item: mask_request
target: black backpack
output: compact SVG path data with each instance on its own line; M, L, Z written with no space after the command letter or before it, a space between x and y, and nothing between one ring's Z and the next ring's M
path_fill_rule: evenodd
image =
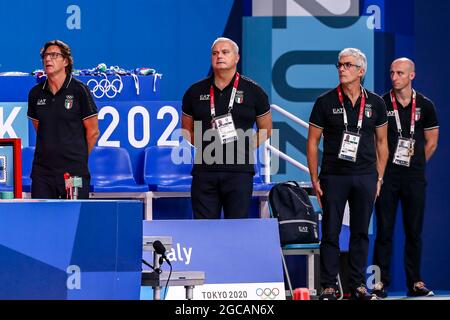
M318 233L318 214L314 212L314 209L307 193L304 189L299 186L297 182L292 181L279 183L272 187L269 194L269 201L273 216L278 219L279 223L280 240L281 244L304 243L315 243L319 242Z

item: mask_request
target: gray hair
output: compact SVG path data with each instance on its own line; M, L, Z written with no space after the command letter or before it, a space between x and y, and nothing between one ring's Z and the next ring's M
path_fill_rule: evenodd
M228 38L224 37L218 37L213 43L211 47L211 51L216 44L216 43L221 42L230 42L236 54L239 54L239 48L237 44L232 40Z
M364 53L360 50L356 48L345 48L339 53L338 58L340 61L341 57L348 56L352 56L356 58L356 64L361 67L364 71L363 77L365 76L367 69L367 59Z

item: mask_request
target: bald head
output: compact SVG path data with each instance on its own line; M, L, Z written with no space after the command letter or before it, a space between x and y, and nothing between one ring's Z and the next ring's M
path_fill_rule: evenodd
M409 91L412 87L412 81L415 77L415 66L413 61L408 58L403 57L397 59L392 62L390 70L390 75L393 88L396 92L405 90Z
M404 57L396 59L392 62L391 66L395 64L399 64L403 65L407 67L409 72L415 72L415 66L414 62L411 59Z

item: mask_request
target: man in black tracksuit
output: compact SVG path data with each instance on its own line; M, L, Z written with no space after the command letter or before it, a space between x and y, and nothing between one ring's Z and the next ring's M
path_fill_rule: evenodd
M385 298L390 281L390 265L392 253L392 240L398 204L401 201L405 234L405 251L404 255L407 291L407 296L433 296L433 292L426 288L420 273L421 255L422 242L421 237L425 206L426 188L425 169L426 161L430 159L437 146L439 130L435 107L430 100L412 88L412 81L415 77L414 64L409 58L399 58L392 63L390 72L393 89L383 96L387 106L388 116L388 132L389 158L380 195L376 204L377 234L374 252L374 264L380 266L381 276L381 281L376 284L372 292L381 298Z
M268 97L261 87L249 78L240 75L237 71L237 64L239 60L238 47L235 42L227 38L217 38L212 47L211 58L213 74L209 77L194 84L188 89L184 95L182 103L182 126L185 136L196 148L196 157L192 172L193 178L191 189L191 195L194 218L199 219L216 219L220 217L222 207L225 218L247 218L253 189L254 162L253 155L253 150L271 136L272 120ZM257 132L253 134L253 127L256 121Z
M374 201L380 189L388 154L387 139L387 124L386 107L382 98L362 87L361 82L367 69L367 61L365 56L359 49L347 48L340 52L337 66L340 83L337 88L329 91L317 99L311 112L307 148L307 158L313 187L323 210L322 227L322 236L320 248L321 270L321 283L323 290L319 299L326 300L336 300L336 280L339 270L339 257L340 253L339 240L345 206L348 200L350 211L349 279L352 299L366 300L372 298L365 286L365 275L368 251L368 229ZM321 171L318 177L318 147L322 134L324 138Z

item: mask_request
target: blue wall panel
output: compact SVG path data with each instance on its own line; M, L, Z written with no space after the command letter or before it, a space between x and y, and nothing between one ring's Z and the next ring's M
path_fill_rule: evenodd
M0 299L139 299L141 278L142 236L142 204L138 201L58 201L29 200L22 202L12 201L0 202Z
M8 49L0 51L0 72L9 71L17 71L30 72L41 67L39 50L46 41L59 38L71 46L75 60L75 68L91 68L102 62L108 65L118 65L125 68L151 67L163 74L167 84L161 97L165 100L178 100L191 83L202 78L208 73L210 65L210 48L213 41L223 34L234 0L229 0L212 2L208 0L185 1L171 0L160 1L155 0L108 1L70 0L25 0L8 2L4 1L0 4L0 37Z

